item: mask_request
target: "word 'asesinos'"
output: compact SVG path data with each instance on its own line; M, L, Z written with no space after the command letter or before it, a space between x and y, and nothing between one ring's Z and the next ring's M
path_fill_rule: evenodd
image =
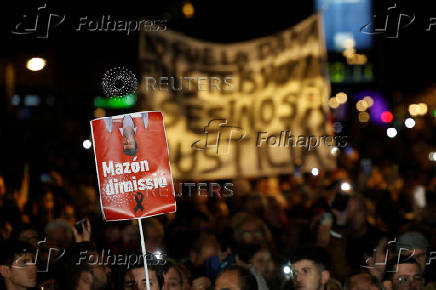
M168 91L168 90L175 91L187 90L208 91L210 92L215 90L218 91L231 92L233 84L232 85L233 77L218 77L214 76L210 77L203 76L205 77L161 77L157 78L151 77L145 77L145 90L147 91L151 90Z

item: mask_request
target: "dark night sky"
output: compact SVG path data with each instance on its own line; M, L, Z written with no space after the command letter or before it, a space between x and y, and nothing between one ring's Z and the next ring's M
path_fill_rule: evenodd
M49 54L53 59L50 65L54 72L54 88L57 93L77 99L84 95L101 93L100 82L102 74L109 68L119 65L129 66L132 70L137 70L137 33L128 36L121 32L94 32L76 31L80 17L87 16L91 19L100 19L102 15L110 15L115 19L139 19L144 16L153 19L168 19L169 28L182 31L188 35L209 41L224 42L241 41L270 34L289 27L310 15L313 10L312 1L262 1L261 3L240 1L194 1L196 12L193 19L187 20L181 14L181 1L167 0L163 1L142 1L137 3L130 1L101 2L97 1L72 1L64 4L59 1L47 2L48 7L55 13L64 13L67 17L62 25L52 30L48 39L36 39L30 36L14 35L9 32L19 20L22 14L35 9L41 1L13 1L14 6L4 7L1 11L2 44L0 48L0 60L15 59L21 55L31 55L36 53ZM422 1L375 1L374 14L383 15L390 3L395 3L408 14L415 13L416 19L413 25L402 29L399 39L387 39L383 37L376 37L374 53L374 60L382 74L379 80L383 86L406 89L419 89L435 79L435 74L431 73L436 61L435 51L436 27L430 32L425 31L430 17L436 17L436 8Z
M168 19L168 28L180 31L190 36L209 41L220 42L235 42L265 36L292 26L313 13L312 0L296 1L282 1L274 0L258 2L248 1L193 1L196 11L193 19L185 19L181 12L182 0L144 1L139 2L127 1L46 1L52 13L65 14L65 22L51 31L48 39L36 39L32 36L14 35L10 32L21 19L22 14L33 12L43 1L25 1L17 0L2 4L0 11L0 85L2 101L1 105L4 109L4 64L8 61L15 62L17 74L17 91L51 94L56 97L57 107L48 111L42 111L34 114L35 120L48 120L52 122L66 123L67 116L78 121L83 130L88 129L88 122L92 117L93 106L92 101L95 96L102 94L101 79L105 71L116 66L123 66L130 69L138 75L138 33L127 36L124 32L76 32L80 17L87 16L91 19L100 19L102 15L110 15L114 19L140 19L144 16L151 19ZM436 17L436 7L428 1L382 1L376 0L373 14L384 15L389 4L396 3L407 14L416 14L416 20L411 26L402 29L398 39L388 39L378 35L375 39L375 46L370 55L376 67L376 82L370 86L384 91L389 99L391 91L400 90L407 94L421 90L436 80L436 75L433 71L436 66L436 25L434 31L426 32L430 17ZM48 61L47 69L38 73L27 72L24 67L25 59L36 54L46 57ZM24 128L33 124L17 122L6 128L7 134L19 128ZM36 137L30 132L23 140L32 140Z

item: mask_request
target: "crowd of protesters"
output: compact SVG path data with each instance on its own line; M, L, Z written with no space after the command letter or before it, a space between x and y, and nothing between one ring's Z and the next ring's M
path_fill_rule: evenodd
M392 163L384 163L365 168L356 163L333 170L259 178L219 181L233 184L233 195L225 197L216 192L212 195L181 192L176 198L178 212L142 220L147 255L142 255L138 221L105 222L102 218L98 194L95 187L71 183L61 172L52 171L43 178L39 188L29 188L25 170L21 186L9 185L7 173L0 176L0 286L9 289L146 289L144 262L147 266L151 289L193 289L308 289L436 289L436 273L435 268L436 250L436 175L430 170L416 178L405 176Z

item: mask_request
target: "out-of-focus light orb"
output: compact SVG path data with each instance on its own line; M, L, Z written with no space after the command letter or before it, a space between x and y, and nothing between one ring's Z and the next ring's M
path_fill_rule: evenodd
M336 156L338 155L339 151L338 147L335 146L331 148L330 153L331 155Z
M346 94L342 92L336 94L336 99L339 104L343 104L347 102L347 94Z
M342 42L344 48L348 49L356 47L355 46L355 40L352 38L346 38L343 42L343 44Z
M92 145L91 141L87 139L85 140L84 140L82 144L83 146L83 148L88 149L90 149Z
M283 267L283 270L284 274L288 275L289 274L291 273L291 269L290 266L286 265Z
M96 108L94 111L94 117L97 118L101 118L106 116L106 111L102 108Z
M387 135L389 138L393 138L396 137L398 132L397 131L395 128L388 128L387 131Z
M436 152L430 152L429 155L429 160L432 161L436 161Z
M359 112L358 116L359 122L360 122L364 123L369 121L370 120L370 116L368 112Z
M338 102L335 97L333 97L329 99L328 104L330 108L334 109L338 108L340 104Z
M363 99L366 103L368 107L370 107L374 104L374 100L369 96L365 96Z
M32 71L38 71L42 70L45 66L46 64L46 60L42 58L36 57L32 57L34 58L29 59L26 64L26 68Z
M420 103L416 106L418 106L418 111L419 115L423 115L427 114L428 108L426 104L424 103Z
M348 58L347 59L347 60L352 59L355 54L356 54L356 50L353 48L346 48L343 52L344 57Z
M152 254L156 257L155 258L159 260L162 259L162 253L160 251L156 251Z
M359 100L356 104L356 109L361 112L367 110L368 106L368 104L363 100Z
M383 112L382 112L380 117L382 122L387 123L392 122L393 120L393 114L389 111L385 111Z
M419 113L419 109L418 105L415 104L411 104L411 106L410 104L408 110L411 116L417 116Z
M341 133L343 129L343 124L342 126L341 122L335 122L334 124L333 122L333 127L336 134L340 134Z
M342 192L343 191L347 191L351 190L351 185L347 182L343 182L340 187L341 187Z
M185 17L185 18L189 19L192 18L195 12L195 10L193 4L190 2L185 2L182 7L182 12Z
M414 119L412 118L407 118L404 123L405 123L405 126L410 129L411 128L413 128L414 127L416 123Z
M317 176L319 173L319 169L317 168L312 168L311 172L313 176Z

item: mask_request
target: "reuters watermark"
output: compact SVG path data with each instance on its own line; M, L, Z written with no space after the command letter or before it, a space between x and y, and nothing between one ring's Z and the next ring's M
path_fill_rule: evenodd
M205 183L207 182L191 183L185 182L178 184L178 193L175 194L176 197L180 197L184 196L190 197L194 196L213 197L234 197L234 189L233 191L234 183L225 183L221 184L214 182Z
M221 92L233 92L233 77L219 76L210 76L188 77L166 76L156 78L149 76L144 77L145 85L145 92L164 91L171 91L175 92L185 90L207 91L210 92L216 91Z

